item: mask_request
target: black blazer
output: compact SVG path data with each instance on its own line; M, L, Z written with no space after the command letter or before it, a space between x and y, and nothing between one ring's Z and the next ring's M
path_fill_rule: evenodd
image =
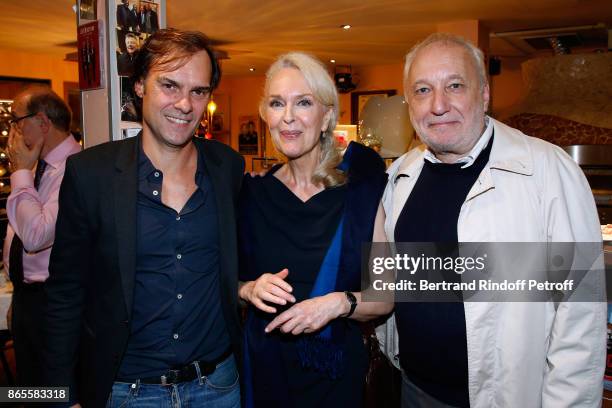
M131 319L136 259L135 252L137 193L137 162L140 137L98 145L68 158L59 197L59 208L55 240L50 259L50 276L45 286L47 296L46 317L46 337L44 355L44 377L47 385L71 386L71 396L76 390L80 404L89 407L104 407L127 345ZM220 286L223 312L236 355L240 355L241 336L237 298L237 253L235 211L244 169L244 161L235 151L223 144L213 141L193 139L203 147L206 167L214 188L219 219L220 261Z

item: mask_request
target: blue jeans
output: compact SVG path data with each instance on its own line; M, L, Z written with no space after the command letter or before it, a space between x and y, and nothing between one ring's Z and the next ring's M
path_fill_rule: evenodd
M240 390L238 374L235 359L233 355L218 364L214 372L208 376L203 376L190 382L170 385L144 384L138 381L131 383L115 382L107 403L107 408L176 408L197 407L240 408Z

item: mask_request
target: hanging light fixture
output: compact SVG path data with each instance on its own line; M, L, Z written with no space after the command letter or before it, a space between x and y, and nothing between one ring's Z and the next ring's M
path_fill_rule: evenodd
M211 94L211 99L208 104L207 106L207 110L212 119L212 117L217 108L217 106L212 97L212 95Z
M212 139L212 132L211 134L212 129L213 117L215 112L217 108L217 104L214 101L213 96L211 93L211 98L208 104L207 105L207 131L205 135L206 140L207 139Z

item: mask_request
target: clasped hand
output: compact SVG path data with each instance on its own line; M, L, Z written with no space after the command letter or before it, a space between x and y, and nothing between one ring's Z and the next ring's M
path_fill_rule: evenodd
M264 329L268 333L278 328L281 332L296 335L315 332L319 330L332 320L346 312L344 303L346 302L342 293L336 292L305 300L295 304L272 320ZM291 293L294 289L285 281L289 272L286 268L275 274L263 274L257 280L246 283L241 289L241 297L249 302L262 311L269 313L275 313L277 309L265 303L266 302L282 305L296 302L295 298Z

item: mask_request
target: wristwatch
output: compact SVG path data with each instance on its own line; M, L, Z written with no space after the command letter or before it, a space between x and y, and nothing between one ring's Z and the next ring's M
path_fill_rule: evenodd
M350 305L350 309L349 313L345 316L343 317L348 318L354 313L354 312L357 306L357 300L355 296L352 292L348 291L344 291L344 293Z

